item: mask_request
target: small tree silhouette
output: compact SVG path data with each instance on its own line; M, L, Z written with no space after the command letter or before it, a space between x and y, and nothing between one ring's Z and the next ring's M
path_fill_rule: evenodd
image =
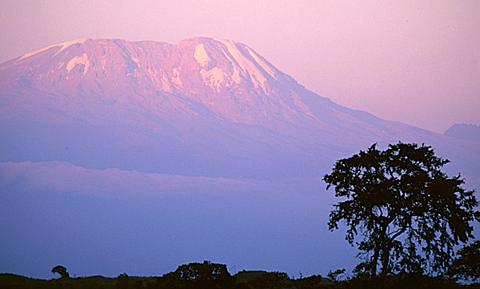
M53 267L51 271L51 272L55 274L56 273L60 275L60 279L68 279L70 277L66 267L61 265L56 265L58 266Z

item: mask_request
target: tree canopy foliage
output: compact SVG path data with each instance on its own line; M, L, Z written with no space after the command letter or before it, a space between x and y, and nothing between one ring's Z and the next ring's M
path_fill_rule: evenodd
M347 225L346 239L350 244L358 247L363 262L357 266L357 271L376 276L379 272L383 275L391 273L419 273L440 274L446 271L454 255L454 246L473 238L471 222L478 218L478 213L474 210L478 204L473 191L463 189L464 180L458 175L451 178L441 170L450 161L437 157L430 146L404 143L390 144L385 150L379 150L375 144L365 151L361 151L351 157L337 161L331 173L324 176L324 180L327 184L327 189L334 185L336 197L343 198L334 207L330 214L329 223L329 230L338 229L341 222Z
M56 266L52 268L51 272L59 274L61 276L60 278L64 279L68 279L70 277L66 267L61 265L56 265Z

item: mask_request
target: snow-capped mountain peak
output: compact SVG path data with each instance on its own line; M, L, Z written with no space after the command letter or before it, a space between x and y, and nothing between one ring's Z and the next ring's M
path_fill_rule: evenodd
M12 61L0 65L0 81L16 89L27 86L40 91L53 92L58 95L67 95L80 98L96 96L100 101L115 102L139 102L131 97L140 94L144 100L151 99L142 105L150 105L151 101L159 101L158 95L169 98L171 103L180 102L179 97L173 99L170 95L181 96L192 102L198 103L222 117L245 123L264 123L277 117L288 119L305 115L313 116L297 97L303 88L290 77L278 70L264 58L248 46L229 40L200 37L196 37L173 44L149 41L139 41L133 42L115 39L81 39L53 45L24 55Z
M73 72L79 72L80 77L87 75L89 70L101 73L107 73L124 69L124 74L130 74L136 77L147 77L156 88L169 93L175 90L182 90L184 72L191 74L192 70L202 79L204 85L217 92L224 88L233 84L239 85L244 84L249 85L266 93L269 85L269 81L275 81L282 73L252 49L245 45L229 40L198 37L185 40L176 45L147 41L131 42L119 40L101 40L79 39L56 44L26 54L16 59L19 65L26 64L35 67L35 62L48 60L48 64L37 68L47 69L49 73L62 72L64 77L71 81L79 80L72 76L66 77ZM194 60L199 67L191 67ZM121 56L114 61L109 61L116 56ZM46 71L34 71L38 74ZM177 63L168 63L173 60Z

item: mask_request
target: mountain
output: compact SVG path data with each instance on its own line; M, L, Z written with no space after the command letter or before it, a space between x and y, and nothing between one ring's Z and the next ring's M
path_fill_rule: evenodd
M440 144L440 150L444 145L443 136L399 123L382 120L370 114L343 107L306 89L246 45L232 41L207 38L194 38L182 41L176 45L150 41L99 40L81 39L50 46L24 55L0 65L0 113L2 138L0 160L9 161L64 161L95 168L116 167L143 171L189 175L261 178L295 176L317 176L337 158L356 151L375 142L386 143L401 140Z
M446 170L452 174L462 173L469 188L480 188L480 147L477 142L432 132L397 122L384 120L368 113L343 107L309 90L281 71L247 45L228 40L199 37L172 44L150 41L132 41L104 39L80 39L50 46L0 64L0 224L3 233L0 237L0 270L28 275L45 276L43 269L57 263L70 264L81 274L100 273L115 276L122 272L141 275L166 273L179 264L208 259L236 265L237 269L255 268L315 274L354 264L355 253L342 240L343 236L327 234L325 226L333 199L332 192L325 193L321 177L330 170L337 159L348 156L377 142L380 146L399 141L425 143L433 146L438 154L451 160Z
M451 137L459 139L469 140L473 141L480 142L480 127L479 125L469 124L454 124L454 125L447 129L444 134Z

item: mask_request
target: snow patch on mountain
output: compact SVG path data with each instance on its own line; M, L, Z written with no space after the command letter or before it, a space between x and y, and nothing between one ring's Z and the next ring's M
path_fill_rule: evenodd
M181 79L179 70L178 68L174 68L173 71L172 80L173 84L174 84L178 87L182 87L182 83L183 84Z
M88 57L86 53L83 53L82 56L78 56L74 57L67 63L66 68L67 72L71 72L72 69L74 69L74 67L78 65L82 65L83 67L83 73L84 75L87 73L90 66L89 58Z
M198 64L203 67L208 65L210 59L206 50L203 44L198 44L195 48L194 57Z
M242 82L241 74L249 77L253 84L257 87L265 88L265 83L267 82L267 78L263 74L252 61L245 56L243 52L239 50L238 44L230 40L224 40L216 39L220 42L227 48L228 53L227 57L232 60L232 62L234 65L234 72L232 78L237 84ZM239 67L240 71L237 71Z
M262 57L258 55L258 54L251 49L247 47L247 50L249 54L255 61L258 65L260 65L263 70L269 74L272 78L276 79L276 73L273 67L266 62L266 61L262 59Z
M88 40L89 39L84 38L78 39L52 45L33 51L25 54L18 59L22 60L38 54L40 53L48 50L55 47L59 47L61 48L57 51L56 51L55 55L71 46L75 45L76 44L82 44Z
M209 70L207 70L203 69L199 71L204 81L211 87L218 91L221 86L225 81L225 75L223 71L217 67L215 67Z

